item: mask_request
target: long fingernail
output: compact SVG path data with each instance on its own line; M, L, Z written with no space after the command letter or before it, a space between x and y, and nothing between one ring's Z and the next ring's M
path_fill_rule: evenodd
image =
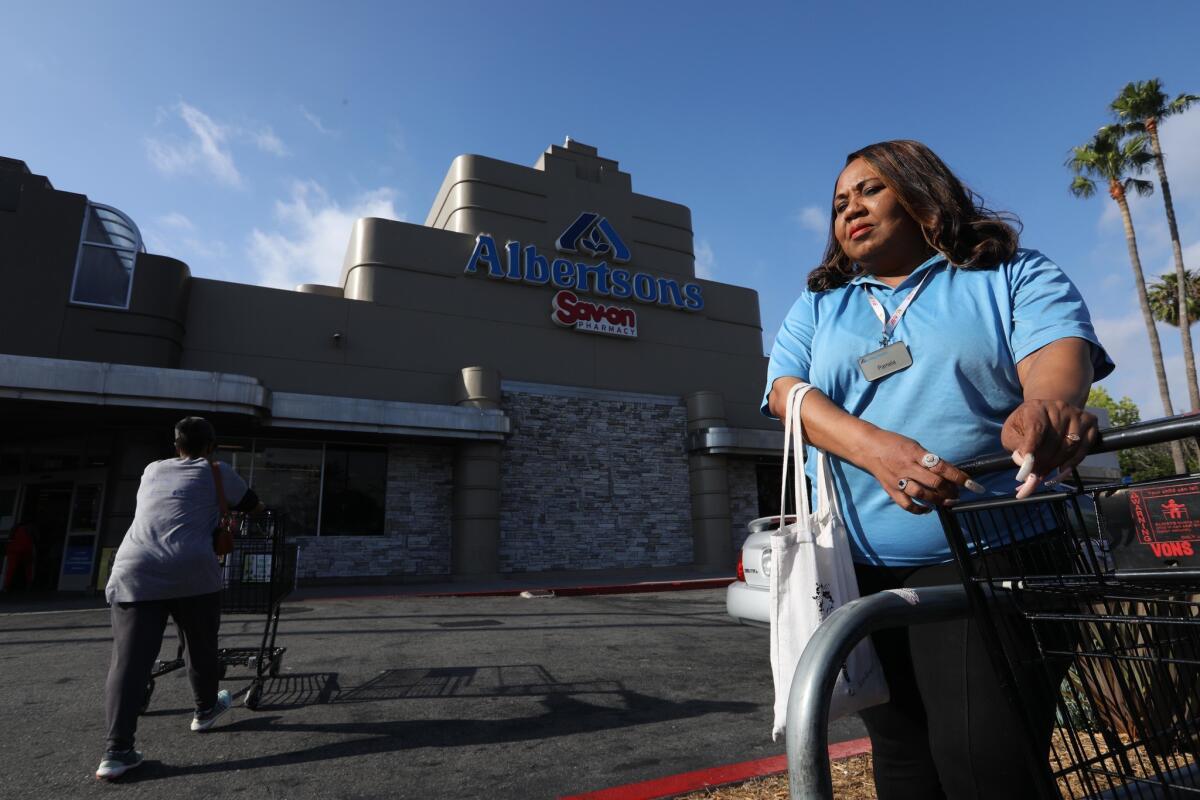
M1033 453L1026 455L1016 476L1016 480L1019 482L1023 482L1031 473L1034 467L1034 458Z
M1031 495L1036 489L1038 482L1038 476L1031 475L1024 480L1018 488L1015 495L1016 499L1023 499Z
M986 493L986 489L983 485L972 479L968 479L965 483L965 487L972 492L979 494Z

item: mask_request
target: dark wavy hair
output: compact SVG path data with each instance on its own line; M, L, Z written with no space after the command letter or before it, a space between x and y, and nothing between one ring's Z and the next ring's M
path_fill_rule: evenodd
M846 165L861 157L878 173L882 181L895 193L901 205L919 225L929 246L946 257L955 268L980 269L993 267L1012 258L1018 246L1021 223L1013 214L988 210L981 197L966 186L930 148L915 140L894 140L872 144L848 154ZM813 292L845 286L857 273L856 266L843 251L834 234L835 213L831 205L829 236L821 264L808 275L808 288Z

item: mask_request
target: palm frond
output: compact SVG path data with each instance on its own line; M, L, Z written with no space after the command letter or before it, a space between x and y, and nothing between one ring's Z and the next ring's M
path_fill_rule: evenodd
M1164 114L1168 101L1162 90L1162 83L1157 77L1144 81L1137 81L1126 84L1122 89L1115 100L1109 105L1115 117L1124 122L1134 122L1149 119L1160 119Z
M1138 196L1150 196L1154 191L1154 183L1147 180L1132 178L1127 178L1124 183L1124 187L1127 193L1131 188Z
M1084 198L1090 198L1096 193L1096 186L1095 181L1081 175L1077 175L1070 184L1069 189L1071 193L1077 197Z
M1176 273L1170 272L1160 276L1159 280L1147 286L1147 297L1153 316L1158 320L1173 326L1179 326L1179 304L1178 277ZM1200 320L1200 273L1194 270L1185 270L1185 301L1189 323Z
M1179 94L1167 107L1166 113L1162 116L1169 116L1179 114L1184 112L1193 104L1200 101L1200 96L1189 94Z
M1144 124L1137 122L1133 122L1127 123L1119 122L1102 126L1097 132L1097 136L1107 139L1118 140L1131 133L1140 132L1134 128L1140 128L1144 129Z
M1083 145L1072 148L1069 156L1064 163L1066 167L1077 173L1087 171L1096 158L1096 153L1087 146Z

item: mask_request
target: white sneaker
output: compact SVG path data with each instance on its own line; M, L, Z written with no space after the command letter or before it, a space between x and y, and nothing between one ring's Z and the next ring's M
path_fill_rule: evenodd
M102 780L114 780L122 776L126 772L139 766L143 763L143 754L131 748L125 751L107 751L95 773L96 778Z
M201 732L210 728L218 718L232 707L233 702L230 693L226 690L218 691L216 704L212 708L205 711L196 711L189 729L194 732Z

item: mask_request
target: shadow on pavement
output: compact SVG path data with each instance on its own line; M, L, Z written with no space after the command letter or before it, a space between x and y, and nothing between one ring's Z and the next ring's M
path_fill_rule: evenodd
M614 691L623 703L621 708L590 703L562 694L551 694L541 699L542 713L506 719L426 719L403 721L320 723L281 723L282 717L265 715L243 718L213 732L228 731L294 734L298 733L323 734L350 739L273 755L229 760L209 764L175 767L163 762L150 762L121 780L125 783L138 783L171 777L265 768L368 755L383 754L428 747L450 748L473 747L502 742L539 740L611 729L686 719L717 713L746 713L757 708L753 703L693 700L676 702L621 689Z
M440 668L414 668L385 670L360 686L349 689L335 699L335 703L355 703L402 699L458 697L462 698L548 696L556 694L619 693L624 687L617 681L559 682L541 665L495 665Z

